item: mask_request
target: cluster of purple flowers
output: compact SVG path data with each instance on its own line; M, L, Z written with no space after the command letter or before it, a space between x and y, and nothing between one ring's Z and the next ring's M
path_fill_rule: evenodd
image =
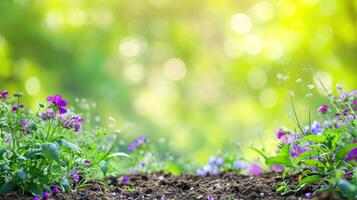
M71 129L75 131L76 132L80 131L82 126L81 125L82 121L83 123L83 118L80 117L75 115L75 116L68 117L64 117L60 116L59 119L62 124L65 128L70 130Z
M141 145L146 142L147 142L147 137L145 136L140 136L140 137L133 141L128 147L128 151L133 151Z
M57 195L56 194L61 192L61 191L57 186L53 186L55 187L52 187L51 192L53 195ZM51 194L48 192L43 192L41 196L42 196L42 199L46 199L50 198ZM32 199L35 200L41 200L41 198L37 196L36 196Z
M218 175L220 172L219 168L223 166L224 162L225 161L221 158L217 158L216 156L211 156L213 157L210 157L208 164L203 167L202 169L198 169L196 170L196 174L200 176L211 175Z
M9 94L7 90L4 90L0 92L0 98L4 100L7 99L8 95Z
M60 95L54 95L56 96L51 96L47 97L47 101L51 102L53 104L50 106L55 108L53 109L59 110L57 111L61 114L63 114L67 113L67 110L65 108L68 104L69 103L65 100L61 98L63 97Z
M20 121L20 125L22 128L24 133L29 134L30 132L29 121L25 119L21 119Z

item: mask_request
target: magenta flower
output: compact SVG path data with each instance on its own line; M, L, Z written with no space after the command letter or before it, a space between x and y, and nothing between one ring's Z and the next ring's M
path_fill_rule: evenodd
M147 142L147 137L145 136L140 136L140 137L133 141L128 147L128 151L134 151L137 147L146 142Z
M208 195L207 198L207 200L214 200L214 198L210 195Z
M318 111L323 114L326 114L329 108L330 107L326 104L322 105L322 106L318 108Z
M9 91L5 90L0 93L0 97L5 100L6 98L7 100L8 92Z
M130 177L126 176L123 176L119 178L120 182L124 184L128 183L130 181Z
M55 194L60 193L61 190L57 187L55 185L51 190L52 193Z
M81 124L83 122L83 118L79 117L80 116L64 117L60 116L59 119L64 127L67 129L72 129L76 132L80 131L82 127Z
M32 199L35 200L41 200L40 197L36 196Z
M73 180L73 181L78 182L79 182L80 178L80 177L77 172L75 172L75 171L70 174L70 175Z
M85 164L87 166L91 164L91 161L89 160L84 160L83 164L84 162L84 166Z
M279 172L280 173L284 171L284 166L278 165L273 164L271 167L271 170L275 172Z
M47 192L43 192L42 194L42 198L45 199L49 198L50 196L51 195Z
M54 95L56 96L51 96L47 97L47 101L51 102L53 106L57 108L60 114L64 114L68 112L67 111L64 107L65 107L69 104L68 103L66 100L62 99L62 96L60 95Z
M345 158L344 161L346 162L350 162L348 161L355 160L353 161L357 162L357 148L355 148L351 150Z
M248 174L255 175L261 175L259 174L263 173L263 169L259 166L256 164L252 164L249 169L248 172Z
M276 133L277 137L280 141L281 138L284 142L285 143L289 143L288 138L289 135L291 134L290 131L289 131L284 128L278 128L280 129L273 131Z
M301 147L300 145L292 144L291 143L290 150L290 156L293 158L295 158L299 156L304 152L308 150L306 147Z

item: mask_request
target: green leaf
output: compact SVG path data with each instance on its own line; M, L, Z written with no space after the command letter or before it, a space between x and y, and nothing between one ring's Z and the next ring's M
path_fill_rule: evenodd
M42 145L42 151L44 154L45 158L49 160L53 160L59 163L60 161L60 160L58 152L58 147L53 143L46 143Z
M357 195L357 186L352 184L345 180L339 180L337 185L338 185L339 188L341 188L341 192L346 196L352 197L351 199Z
M106 175L106 174L108 170L108 162L107 162L103 160L100 162L102 164L101 169L104 175Z
M315 150L309 150L304 152L301 154L301 155L296 158L295 157L294 163L296 164L301 163L299 162L311 156L314 156L319 154L319 151Z
M116 152L118 153L113 153L109 155L108 154L108 158L113 157L125 157L130 158L130 156L128 154L120 152Z
M28 187L28 191L30 192L34 195L41 196L43 191L42 190L41 186L35 183L30 183Z
M70 192L71 191L71 187L69 181L65 178L64 177L61 181L61 185L63 190L66 192Z
M4 183L0 185L0 194L5 194L13 190L15 186L15 183L13 182L7 182L9 183Z
M348 145L347 145L343 147L339 150L338 151L336 154L336 160L339 161L343 160L348 154L352 149L357 148L357 143L353 143Z
M60 143L66 147L79 153L80 151L81 153L81 149L75 144L63 139L62 140L61 138Z
M302 140L299 141L308 141L318 143L322 143L326 141L326 137L322 135L308 135L306 136L300 139Z
M303 163L312 167L316 167L321 168L325 167L325 166L322 162L317 160L308 159L306 160L301 161L303 162Z
M273 156L275 157L271 157L266 160L266 164L269 165L274 165L272 164L281 165L288 167L292 166L290 157L286 156Z
M300 180L298 186L302 186L302 185L311 183L319 181L323 180L322 179L321 177L316 175L311 175L313 176L308 176Z
M16 174L18 178L22 181L24 181L27 177L27 176L26 172L22 169L21 169L17 171L16 170Z
M5 152L3 149L0 149L0 157L2 157Z

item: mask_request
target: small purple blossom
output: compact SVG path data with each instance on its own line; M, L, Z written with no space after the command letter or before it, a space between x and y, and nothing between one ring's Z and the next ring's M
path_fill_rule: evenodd
M83 164L87 166L91 164L91 161L89 160L84 160Z
M350 162L348 161L355 160L353 161L357 162L357 148L355 148L351 150L345 158L344 161L346 162Z
M73 180L73 181L78 182L79 182L80 178L80 177L77 172L75 172L75 171L70 174L70 175Z
M41 200L40 197L36 196L32 199L35 200Z
M20 121L20 125L22 128L24 133L30 134L28 133L30 133L29 124L28 120L24 119L21 119Z
M60 95L54 95L56 96L51 96L47 97L47 101L51 102L53 106L57 108L60 114L64 114L68 112L67 111L64 107L65 107L69 104L68 103L66 100L62 99L62 96Z
M311 129L311 134L317 135L321 134L324 130L324 128L319 122L315 121L310 125L312 126L310 127L306 126L308 127L305 128L308 133L310 130L311 127Z
M218 166L222 166L224 161L223 160L222 158L218 158L214 156L211 156L209 160L209 164Z
M123 176L119 178L120 183L126 184L131 180L130 177L126 176Z
M278 165L273 164L271 167L271 170L275 172L279 172L280 173L284 171L284 166Z
M142 144L146 142L147 141L147 137L145 136L140 136L140 137L133 141L128 147L128 151L133 151Z
M58 187L54 186L51 190L52 193L55 194L62 192L61 191Z
M54 111L49 109L50 110L47 110L41 114L41 119L44 120L54 119L55 117L55 112Z
M240 170L244 170L248 168L249 166L249 164L247 162L238 160L233 163L233 167Z
M329 106L326 104L322 105L322 106L318 108L318 111L323 114L326 114L329 109Z
M0 93L0 97L5 100L6 98L7 100L8 92L9 91L5 90Z
M345 172L343 176L344 176L344 179L348 180L352 178L353 172L354 171L350 170L346 172Z
M280 141L281 138L286 144L289 143L289 135L291 135L291 132L286 129L287 128L281 127L283 128L278 128L280 129L273 131L276 133L277 137Z
M196 171L196 175L200 176L204 176L208 174L202 169L197 169Z
M214 198L210 195L208 195L207 198L207 200L214 200Z
M75 131L76 132L80 131L82 126L81 125L82 121L83 123L83 118L82 118L78 116L66 117L60 116L59 119L64 127L67 129L71 129Z
M248 174L255 175L261 175L259 174L263 173L263 169L259 166L256 164L252 164L249 169L248 172Z
M17 105L16 107L16 105L12 107L12 111L15 112L18 110L24 109L22 108L25 106L21 105Z
M299 145L295 144L291 144L290 149L290 156L293 158L295 158L299 156L304 152L308 150L306 147L302 147Z
M42 198L45 199L49 198L50 196L51 195L47 192L43 192L42 194Z
M312 198L312 193L305 193L305 197L308 198Z

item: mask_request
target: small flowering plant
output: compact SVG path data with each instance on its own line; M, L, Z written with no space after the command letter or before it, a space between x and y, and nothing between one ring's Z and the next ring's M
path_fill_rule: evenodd
M22 93L14 93L15 98L9 98L9 92L5 90L0 92L0 194L5 194L14 190L25 193L30 193L36 197L33 199L45 199L60 192L68 191L89 181L99 171L105 172L106 161L111 155L110 153L111 149L107 152L96 152L92 155L86 149L87 143L80 142L76 142L74 138L79 138L82 131L83 118L67 109L68 102L59 95L51 96L47 98L47 105L41 104L35 113L26 111L21 103Z
M303 128L296 117L298 131L292 131L285 128L280 128L276 131L276 135L280 143L278 146L278 152L276 156L266 158L266 164L271 166L282 167L283 177L292 172L299 174L296 187L290 188L284 180L280 185L277 192L287 193L297 191L307 185L315 184L321 191L326 190L331 190L336 192L343 197L353 199L357 198L357 123L356 119L357 103L357 90L345 92L339 87L339 95L336 97L328 94L330 103L323 105L317 109L318 114L321 118L321 121L316 121Z

